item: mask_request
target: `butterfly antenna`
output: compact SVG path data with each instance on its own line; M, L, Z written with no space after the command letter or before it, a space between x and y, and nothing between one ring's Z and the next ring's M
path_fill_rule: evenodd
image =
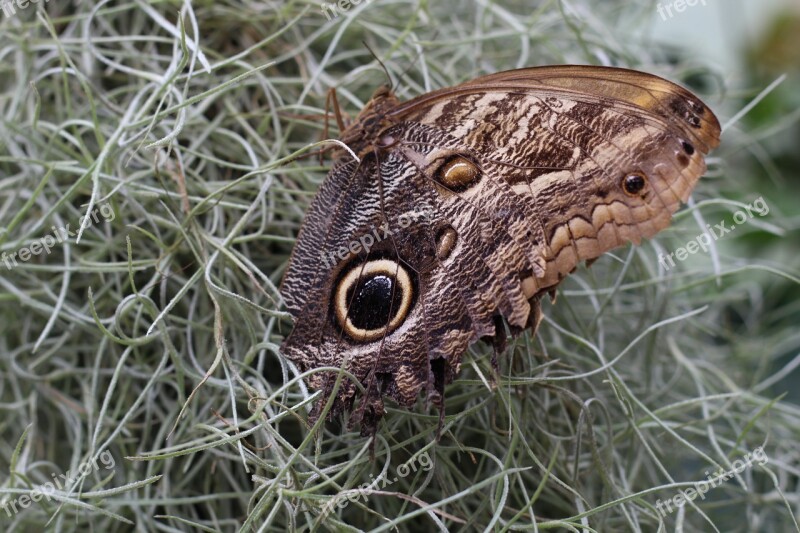
M410 71L417 63L422 56L424 50L420 50L414 59L408 66L399 76L397 81L398 87L400 82ZM434 33L432 40L436 41L435 40L438 35L440 30L437 29ZM392 86L392 92L394 92L396 88L395 86Z
M400 82L415 65L421 56L423 52L419 52L413 62L411 62L407 68L400 74L397 80L397 85L398 87ZM391 92L395 92L396 87L392 85Z
M381 66L388 80L388 86L393 87L394 85L390 74L388 70L385 65L378 56L373 50L365 41L361 41L364 45L369 51L374 58Z

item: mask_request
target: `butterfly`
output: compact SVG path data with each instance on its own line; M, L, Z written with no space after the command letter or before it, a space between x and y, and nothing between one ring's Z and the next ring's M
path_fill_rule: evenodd
M323 392L310 416L316 419L330 398L329 417L355 408L350 425L361 424L361 435L374 435L385 412L384 398L410 408L422 392L444 412L444 387L457 377L463 352L478 339L492 343L500 353L508 335L536 329L541 319L540 301L583 261L590 262L609 250L651 237L666 227L706 169L705 156L719 144L720 124L708 107L690 91L655 75L619 68L568 65L527 68L488 75L401 102L387 86L379 88L358 116L341 134L342 149L309 208L280 288L294 325L281 350L306 375L308 385ZM342 368L348 373L336 382Z

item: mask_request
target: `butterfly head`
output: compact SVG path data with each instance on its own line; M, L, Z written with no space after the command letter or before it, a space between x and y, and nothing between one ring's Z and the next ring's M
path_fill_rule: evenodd
M388 117L389 111L398 105L399 101L388 85L384 85L377 89L370 100L354 121L341 133L341 141L350 147L352 151L361 158L375 149L375 139L380 138L380 133L394 125L393 121Z

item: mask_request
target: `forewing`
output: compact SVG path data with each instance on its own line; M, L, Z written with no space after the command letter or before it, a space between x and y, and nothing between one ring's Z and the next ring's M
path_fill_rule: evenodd
M716 118L698 98L685 89L656 76L623 69L566 66L523 69L483 77L452 88L430 93L398 106L392 114L393 118L447 132L480 158L480 163L492 180L512 188L519 206L526 206L526 196L535 202L535 216L526 216L530 229L543 228L546 243L547 273L527 283L527 293L541 291L557 283L583 260L593 259L607 251L631 241L638 244L642 237L651 237L668 225L673 213L685 202L705 168L704 155L719 144L720 127ZM648 182L644 194L628 195L621 184L625 177L641 173Z

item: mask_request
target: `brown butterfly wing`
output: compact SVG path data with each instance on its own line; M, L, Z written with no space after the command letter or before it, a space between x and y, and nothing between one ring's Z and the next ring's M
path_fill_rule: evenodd
M367 390L359 412L363 431L370 434L383 413L383 395L408 407L423 389L437 393L457 374L462 353L479 338L505 338L505 330L497 330L500 316L517 332L538 321L538 295L556 285L580 263L630 241L637 243L663 229L705 170L704 155L719 143L719 124L708 109L688 91L654 76L627 70L590 67L547 67L497 73L400 104L377 98L368 109L388 109L385 115L362 117L345 133L362 157L360 163L339 164L328 177L311 208L283 283L283 293L297 325L283 346L286 354L303 369L345 366ZM351 406L358 387L346 381L337 395L333 413ZM336 371L315 373L308 383L329 393ZM352 243L387 233L367 249L349 248Z
M380 159L370 155L359 164L336 165L329 179L338 186L329 188L326 181L310 209L282 285L289 310L295 318L295 326L281 349L303 371L325 367L330 370L313 373L308 380L311 387L325 391L317 409L323 405L334 385L338 367L344 365L367 391L359 411L363 431L370 434L383 413L382 396L389 396L402 405L411 405L426 385L442 388L445 380L443 364L436 379L429 360L456 354L454 365L469 342L477 339L476 332L456 279L434 274L440 269L435 249L437 231L449 224L436 208L439 199L420 176L415 166L398 153L390 152ZM389 335L381 335L367 342L345 330L336 318L336 289L351 272L361 273L363 265L390 262L407 272L413 283L413 304L402 325ZM331 414L351 408L358 388L354 382L346 380L340 385ZM482 282L467 293L484 315L492 308L479 297L488 286ZM373 241L369 249L350 250L350 243L368 242L368 235ZM483 324L484 333L494 333L493 324ZM338 252L346 258L332 260L329 254ZM416 185L420 187L412 198L408 195ZM326 196L338 194L332 205ZM345 184L347 188L343 193L339 187Z
M696 96L669 81L639 72L615 68L566 66L523 69L486 76L455 87L424 95L397 107L391 114L395 119L433 126L458 136L473 152L489 155L495 168L486 171L497 181L505 181L516 192L521 203L528 194L535 199L538 217L529 218L535 227L543 226L546 233L548 266L545 278L536 281L537 290L546 288L574 269L579 261L591 259L630 240L638 244L642 237L650 237L666 227L681 202L685 202L705 168L704 155L719 144L720 127L716 118ZM648 179L650 192L642 197L630 197L620 186L620 181L631 173L641 173Z
M657 76L638 71L621 68L569 65L516 69L483 76L456 86L430 92L396 106L391 113L392 117L409 118L431 109L436 102L442 99L448 100L457 94L480 93L488 89L530 93L545 97L570 94L586 102L626 109L636 115L655 116L667 122L678 131L682 131L706 154L719 145L720 126L715 116L693 93L678 85Z

